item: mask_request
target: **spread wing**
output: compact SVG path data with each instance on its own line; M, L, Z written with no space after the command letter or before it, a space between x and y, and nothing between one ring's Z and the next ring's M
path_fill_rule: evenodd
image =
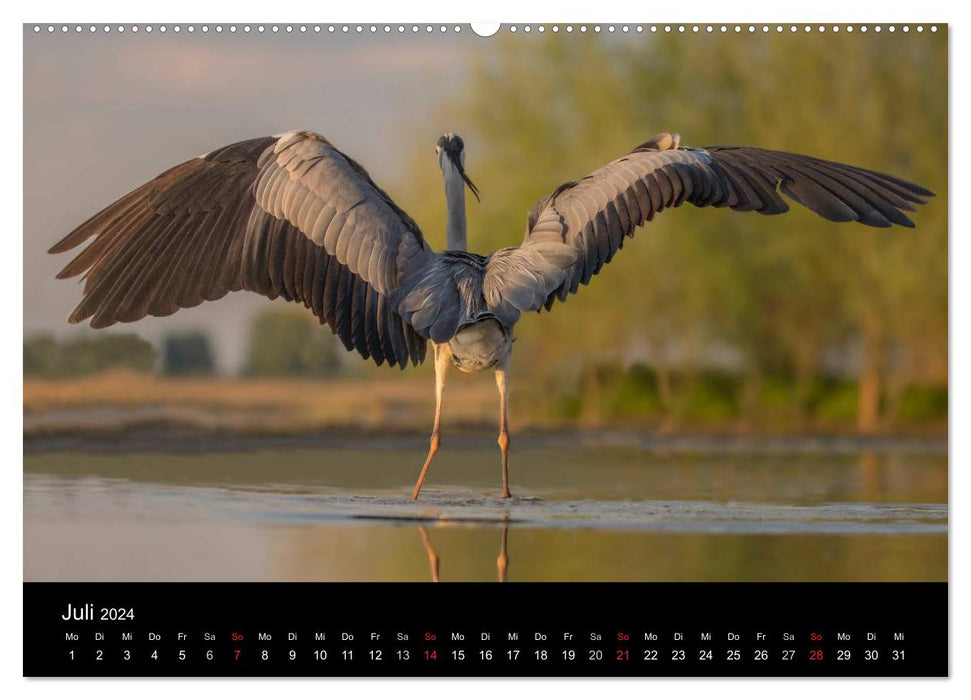
M934 193L895 177L847 165L791 153L743 147L682 148L677 135L661 134L577 182L567 183L539 202L529 214L525 239L517 254L519 273L505 280L497 273L486 291L521 311L534 311L576 292L580 284L587 284L623 245L623 241L662 210L689 202L697 206L729 207L734 210L776 215L789 210L780 193L831 221L856 221L873 227L914 226L902 211L912 211ZM567 271L538 246L560 243L572 247L576 261ZM522 262L539 256L543 265ZM514 253L500 251L506 259Z
M50 253L65 252L93 239L57 276L64 279L84 273L83 298L68 320L74 324L90 318L92 328L139 320L147 315L164 316L241 289L303 303L340 338L344 345L379 364L406 366L409 359L417 365L425 356L425 339L405 322L389 300L398 286L421 272L436 256L424 241L417 224L372 181L364 169L316 133L294 132L240 142L178 165L108 206L51 248Z

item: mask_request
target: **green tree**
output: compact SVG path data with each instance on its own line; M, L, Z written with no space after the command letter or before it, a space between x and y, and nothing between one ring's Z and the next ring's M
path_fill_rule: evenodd
M163 354L162 365L164 374L171 376L204 376L214 374L214 362L208 338L205 334L197 332L170 335L165 338L163 345Z
M563 181L580 177L660 131L679 131L686 145L741 144L801 152L896 174L939 193L916 217L918 229L875 229L829 223L796 205L783 218L686 207L643 228L589 286L552 314L520 323L513 371L538 388L580 375L579 366L646 359L656 371L662 406L676 417L705 369L727 367L741 374L738 404L746 421L759 420L765 407L766 377L785 377L793 417L805 417L811 409L814 385L821 373L857 377L857 425L871 431L894 414L910 387L947 380L947 40L944 32L917 35L777 33L727 36L700 34L647 37L514 37L477 63L467 90L441 109L467 140L467 170L482 188L483 204L470 208L469 239L478 253L518 243L529 207ZM428 163L425 143L416 152L411 202L432 243L440 247L445 215L439 174ZM583 382L599 382L601 373L585 372Z
M157 354L155 348L148 342L133 334L100 333L95 335L85 335L60 342L49 335L35 336L24 341L24 375L49 378L83 376L112 369L124 368L142 372L150 372L155 365Z
M45 334L25 340L23 348L23 371L26 376L53 377L58 375L61 351L57 342L52 336Z
M296 309L270 309L257 316L253 324L250 336L248 356L243 372L251 376L295 376L324 377L333 376L339 372L341 367L340 351L335 337L318 323L315 318L305 311Z

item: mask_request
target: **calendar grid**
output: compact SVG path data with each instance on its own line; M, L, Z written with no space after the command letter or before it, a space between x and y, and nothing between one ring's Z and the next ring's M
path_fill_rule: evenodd
M947 584L516 584L505 586L480 584L59 584L27 583L24 590L27 615L25 676L719 676L947 676Z

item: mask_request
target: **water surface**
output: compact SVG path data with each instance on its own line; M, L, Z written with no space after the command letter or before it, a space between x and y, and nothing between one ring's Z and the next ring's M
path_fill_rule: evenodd
M224 449L186 449L184 445L140 444L137 449L31 444L24 457L25 579L30 580L431 580L436 559L441 580L492 580L741 581L946 580L947 460L943 450L889 445L882 451L806 449L741 450L689 444L664 452L638 445L550 447L548 440L524 440L510 462L514 499L500 500L498 455L487 438L459 440L440 451L418 504L407 498L424 456L424 440L407 438L379 441L359 438L326 445L248 445L245 453ZM508 564L502 572L496 561L503 546Z

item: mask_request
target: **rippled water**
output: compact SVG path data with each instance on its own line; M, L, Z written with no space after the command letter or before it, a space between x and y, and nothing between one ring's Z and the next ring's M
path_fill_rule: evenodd
M947 460L943 449L902 449L897 444L878 452L808 449L745 450L686 443L665 452L638 446L582 446L554 450L538 439L515 450L511 464L514 499L498 500L498 456L486 439L460 440L440 452L418 504L407 497L424 455L424 440L361 441L325 446L248 446L247 451L172 449L161 443L136 450L30 446L26 453L24 485L25 579L29 580L430 580L437 560L441 580L727 580L946 580ZM505 572L496 565L501 546L509 562Z

